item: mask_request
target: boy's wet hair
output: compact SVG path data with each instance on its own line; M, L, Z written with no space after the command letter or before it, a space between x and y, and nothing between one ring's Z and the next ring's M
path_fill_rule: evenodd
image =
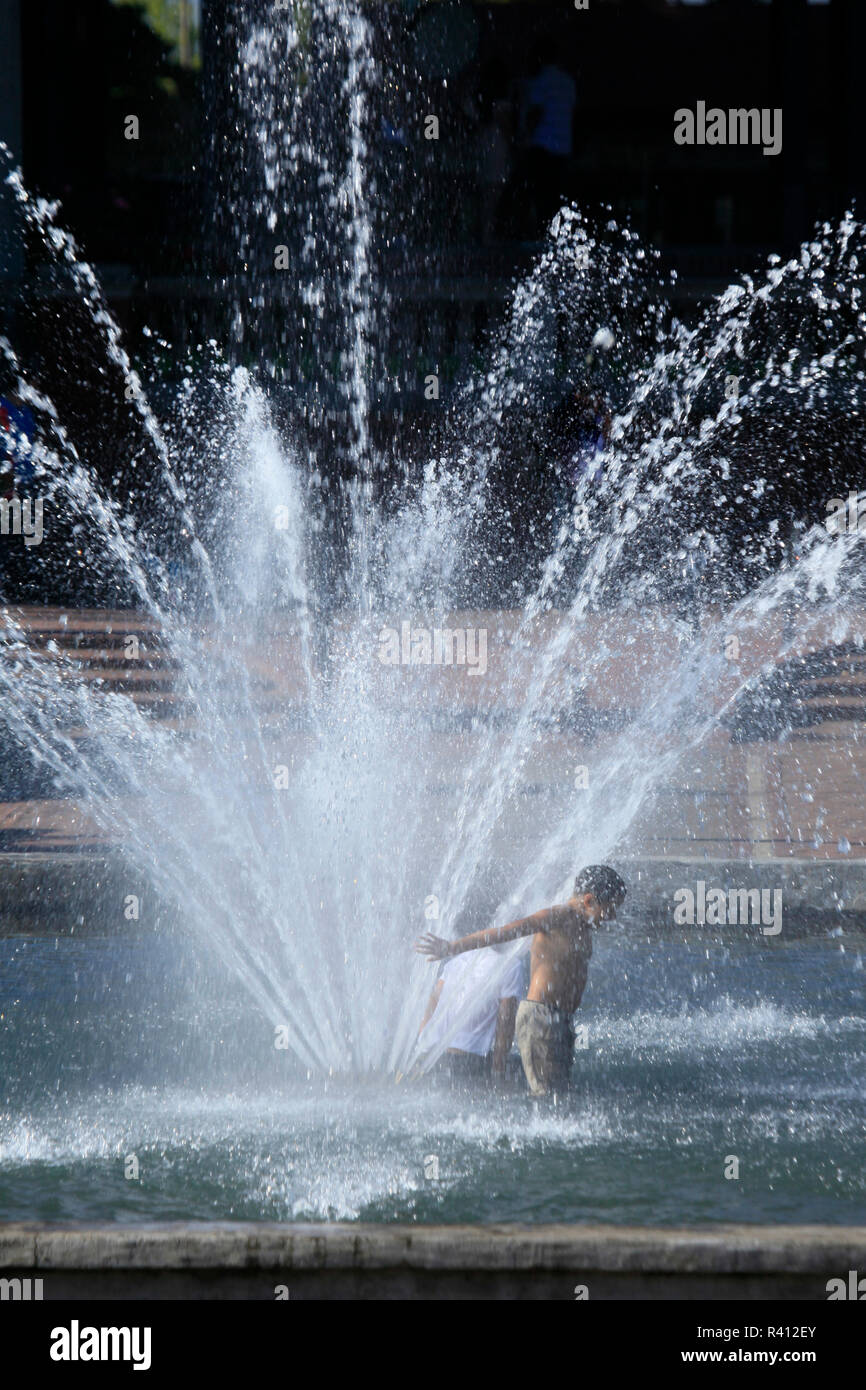
M575 880L574 889L575 895L590 893L601 903L606 904L612 903L619 906L625 898L627 891L625 882L614 869L606 865L590 865L581 870Z

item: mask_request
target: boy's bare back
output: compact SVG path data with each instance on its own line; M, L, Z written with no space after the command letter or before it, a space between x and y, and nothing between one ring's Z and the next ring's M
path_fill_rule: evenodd
M572 1014L578 1009L586 985L589 961L592 953L590 926L569 901L545 911L545 926L533 935L531 949L530 984L527 999Z

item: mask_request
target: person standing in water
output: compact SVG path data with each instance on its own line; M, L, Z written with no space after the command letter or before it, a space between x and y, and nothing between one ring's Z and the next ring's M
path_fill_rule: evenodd
M572 896L565 902L500 927L485 929L450 942L428 933L415 944L417 952L437 960L531 936L530 981L527 998L517 1007L516 1038L531 1095L542 1096L565 1090L569 1084L575 1036L572 1019L583 997L592 949L591 928L600 921L612 921L626 894L626 885L617 872L605 864L585 867L576 877Z
M529 975L528 953L521 947L521 954L511 960L504 972L495 952L484 957L466 955L446 961L431 994L419 1032L422 1048L426 1051L439 1047L447 1040L448 1066L453 1087L475 1081L501 1085L505 1082L507 1057L515 1032L515 1019L519 1001L525 997ZM498 970L500 978L492 987Z

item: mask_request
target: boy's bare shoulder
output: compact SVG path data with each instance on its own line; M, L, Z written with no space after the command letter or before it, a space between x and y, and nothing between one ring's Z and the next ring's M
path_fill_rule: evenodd
M573 929L576 918L574 911L568 904L557 904L548 909L546 913L547 919L547 924L546 928L548 931L567 930Z

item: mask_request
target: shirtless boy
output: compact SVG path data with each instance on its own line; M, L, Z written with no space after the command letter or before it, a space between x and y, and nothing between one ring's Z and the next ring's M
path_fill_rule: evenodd
M516 1021L516 1038L531 1093L537 1097L567 1088L573 1057L575 1035L571 1018L579 1006L585 987L592 948L591 927L601 921L616 920L616 910L626 896L626 884L612 868L598 864L583 869L577 876L570 900L497 928L486 929L450 942L428 933L415 944L418 952L436 960L531 935L530 984L527 998L519 1004Z

